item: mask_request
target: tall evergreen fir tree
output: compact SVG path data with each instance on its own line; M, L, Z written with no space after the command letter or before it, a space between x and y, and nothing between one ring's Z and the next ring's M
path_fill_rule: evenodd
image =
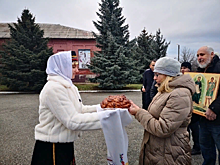
M48 39L43 38L44 32L40 29L39 25L35 23L35 19L29 11L28 9L24 9L21 18L18 18L17 23L9 24L10 34L11 38L7 43L3 45L3 51L0 52L1 57L2 55L1 61L3 65L1 72L2 76L1 77L1 83L8 86L11 90L26 91L30 91L39 92L42 88L46 81L46 75L45 71L46 67L46 63L49 56L53 54L52 48L47 48Z
M155 57L155 53L152 47L152 44L154 37L152 34L148 34L148 32L146 32L145 28L144 28L141 34L140 35L139 37L138 35L137 41L138 49L139 47L138 52L140 61L139 65L141 66L140 74L142 75L147 68L149 68L150 62L157 57Z
M163 37L163 35L161 35L161 32L159 28L158 31L156 31L155 39L153 40L156 41L152 43L152 46L155 54L155 58L160 59L158 58L164 57L166 56L168 47L170 43L171 42L166 42L166 41Z
M166 56L167 49L170 43L171 42L167 43L165 39L163 39L163 35L161 35L160 28L156 33L156 35L150 34L144 28L139 36L138 35L137 42L137 46L135 54L134 52L135 57L132 58L136 59L140 59L138 62L137 67L140 69L140 73L141 77L139 82L143 83L142 82L143 74L146 69L149 68L150 62L155 59L160 59L158 58Z
M125 19L122 15L122 9L119 5L119 0L102 0L99 4L100 8L97 14L100 19L98 22L92 21L99 32L99 34L93 33L96 38L97 46L101 50L94 53L95 56L91 59L91 63L89 67L90 70L98 76L89 80L99 83L99 87L105 89L118 89L123 88L127 84L132 83L136 81L136 74L139 74L135 68L135 60L133 60L130 53L132 53L131 48L135 46L134 42L129 42L129 36L128 25L122 25L125 23Z

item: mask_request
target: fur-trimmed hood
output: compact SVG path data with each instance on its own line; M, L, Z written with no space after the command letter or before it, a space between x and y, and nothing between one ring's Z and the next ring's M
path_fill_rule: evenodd
M179 88L181 87L189 89L192 95L195 93L195 83L189 74L185 74L185 75L178 76L173 79L174 80L169 83L169 84L171 88Z

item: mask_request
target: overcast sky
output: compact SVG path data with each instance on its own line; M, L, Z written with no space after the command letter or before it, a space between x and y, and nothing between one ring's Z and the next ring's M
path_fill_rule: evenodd
M150 33L155 34L159 27L164 38L171 43L168 49L167 55L176 58L178 53L177 44L179 44L181 49L186 47L196 52L200 47L205 45L212 46L216 52L220 53L220 0L120 0L120 7L123 7L122 14L127 19L125 23L129 25L130 39L139 36L144 27ZM97 32L97 31L92 22L99 19L96 13L99 7L98 3L102 0L26 0L0 0L0 22L17 22L17 18L21 16L22 11L26 8L36 17L36 23L50 23L63 25L84 30Z

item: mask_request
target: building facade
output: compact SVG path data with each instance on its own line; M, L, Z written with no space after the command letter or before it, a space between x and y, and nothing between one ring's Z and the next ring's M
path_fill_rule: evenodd
M87 66L90 62L91 59L94 55L94 51L98 51L98 47L97 49L96 44L95 38L92 33L87 31L73 28L64 26L57 24L43 24L39 23L40 28L45 31L44 32L44 36L45 38L49 38L48 47L52 47L53 48L53 52L56 53L62 51L67 51L71 50L76 52L77 57L79 61L79 73L74 80L76 82L83 82L87 81L89 77L94 77L95 75L91 72L90 71ZM0 49L2 49L2 44L6 42L6 41L10 39L10 31L7 23L0 23Z

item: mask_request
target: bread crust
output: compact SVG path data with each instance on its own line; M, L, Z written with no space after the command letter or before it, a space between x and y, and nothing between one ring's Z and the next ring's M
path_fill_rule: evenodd
M106 98L100 103L102 109L103 108L129 108L131 106L131 102L127 99L125 95L111 95Z

